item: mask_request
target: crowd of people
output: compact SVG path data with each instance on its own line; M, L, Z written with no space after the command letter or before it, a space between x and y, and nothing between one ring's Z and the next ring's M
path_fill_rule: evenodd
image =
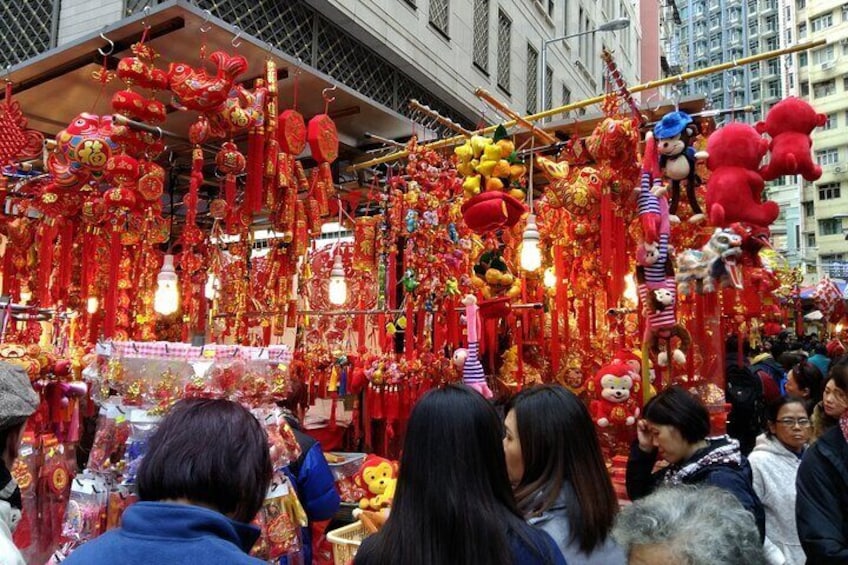
M784 365L774 348L756 353L742 363L764 379L774 379L779 395L767 386L760 388L765 409L762 432L747 452L733 436L710 437L710 415L697 397L677 385L663 390L645 405L627 465L626 488L632 503L619 506L587 406L570 391L556 384L527 388L499 408L463 384L431 390L412 408L390 518L381 530L363 541L355 558L355 565L424 564L661 564L665 563L824 564L848 563L848 357L826 347L821 359L804 355ZM247 554L259 533L250 523L260 508L273 475L266 434L248 410L227 400L178 401L153 435L137 476L140 502L127 509L121 526L83 545L66 560L67 565L102 563L261 563ZM27 418L37 409L38 398L22 370L0 363L0 448L0 563L23 564L10 538L21 503L10 474ZM310 499L304 504L313 520L330 517L339 504L318 445L303 435L303 455L288 472ZM779 379L758 368L765 362L785 368Z

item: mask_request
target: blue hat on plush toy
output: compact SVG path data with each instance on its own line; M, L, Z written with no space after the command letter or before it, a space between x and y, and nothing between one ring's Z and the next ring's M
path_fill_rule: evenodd
M667 114L655 125L654 132L654 136L658 139L670 138L678 135L683 132L686 127L694 121L689 114L683 111L675 111Z

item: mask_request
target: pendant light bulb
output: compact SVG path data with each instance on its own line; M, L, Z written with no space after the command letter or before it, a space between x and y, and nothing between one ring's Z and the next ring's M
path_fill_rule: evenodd
M178 277L175 271L174 264L174 256L168 253L164 258L163 266L157 277L157 289L154 296L154 310L161 315L170 315L176 312L179 307L179 302Z
M544 270L543 281L545 287L551 289L555 288L557 280L555 272L553 267L550 267Z
M541 267L542 261L541 253L539 246L540 235L537 227L535 214L529 214L526 226L523 233L522 246L520 258L521 266L525 271L535 271Z
M209 273L204 289L204 294L207 299L211 301L217 300L220 295L220 280L217 275L213 273Z
M92 315L96 313L99 309L99 300L97 296L90 296L87 300L87 305L86 307L88 314Z
M32 300L32 292L28 285L24 285L20 291L20 300L21 304L26 305Z
M343 305L347 300L347 286L345 278L345 274L340 255L336 254L334 258L334 263L330 274L329 283L329 300L332 305Z

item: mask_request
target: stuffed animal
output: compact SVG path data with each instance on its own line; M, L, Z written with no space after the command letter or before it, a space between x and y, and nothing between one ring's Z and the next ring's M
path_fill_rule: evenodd
M478 313L479 309L476 297L472 294L467 294L463 300L466 310L466 320L468 336L468 347L462 370L464 384L479 392L486 398L492 398L493 394L486 381L485 373L479 358L479 337L481 330L481 321Z
M398 468L398 463L372 454L367 456L354 480L356 485L366 490L368 494L360 500L359 507L365 509L378 510L391 504L396 488Z
M707 186L706 201L710 224L717 227L726 227L735 222L741 222L762 226L768 226L776 220L780 211L777 203L770 201L762 202L764 182L759 173L760 162L768 150L768 142L760 136L752 126L746 124L733 122L719 129L710 136L707 144L709 155L707 165L711 173Z
M676 216L680 193L681 180L686 182L687 199L693 214L688 221L695 223L704 218L696 197L696 189L700 181L696 174L696 161L708 158L708 153L696 152L690 143L699 132L690 115L682 111L676 111L666 114L654 128L654 135L657 141L657 151L659 155L659 166L663 173L671 182L672 195L670 206L670 211L673 221L680 221Z
M609 426L633 426L641 411L632 395L639 391L639 381L634 379L629 367L625 364L620 362L615 362L598 370L593 381L589 385L589 390L598 396L590 402L590 408L593 419L599 427L605 428Z
M827 121L827 116L814 110L807 102L794 97L789 97L775 104L768 112L765 121L758 122L755 127L760 134L767 134L771 137L769 163L760 170L761 177L768 182L784 175L801 174L806 181L816 181L822 176L822 168L814 162L811 153L812 141L810 135L814 128L824 126Z
M697 292L714 292L716 281L725 286L734 286L741 289L741 284L734 279L736 262L742 251L742 237L731 229L717 228L706 244L700 250L690 249L685 250L677 256L677 269L676 280L679 286L679 290L682 295L688 295L691 291L690 283L695 283Z
M669 277L661 284L639 284L639 293L646 319L646 326L643 340L649 350L656 356L658 365L662 367L669 365L668 352L670 349L672 358L678 364L685 363L686 359L685 355L691 343L690 335L683 325L678 323L676 319L676 297L677 291L674 277ZM679 338L680 346L672 349L670 341L674 338ZM666 342L662 347L660 341Z

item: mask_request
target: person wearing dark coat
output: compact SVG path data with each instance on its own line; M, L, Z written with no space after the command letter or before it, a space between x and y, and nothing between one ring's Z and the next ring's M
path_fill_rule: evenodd
M799 538L807 558L807 565L831 565L848 564L848 415L843 415L838 426L832 427L807 450L799 468L796 484L796 520Z
M626 471L626 486L628 495L633 501L646 496L662 486L706 484L722 488L733 494L754 517L762 540L765 532L765 519L764 508L753 488L752 471L747 459L740 451L739 443L728 436L706 438L709 431L709 413L696 397L681 387L673 386L662 392L646 404L643 419L637 422L637 440L632 445ZM654 474L652 470L658 458L666 460L670 465Z

